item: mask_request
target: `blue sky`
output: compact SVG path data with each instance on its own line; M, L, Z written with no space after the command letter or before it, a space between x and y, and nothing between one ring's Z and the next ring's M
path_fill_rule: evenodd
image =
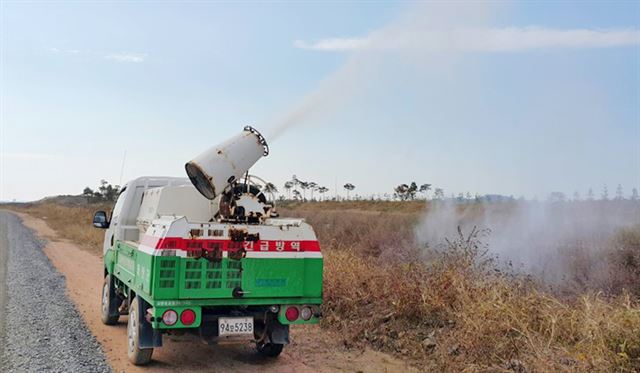
M74 194L104 178L119 183L123 153L127 152L123 181L142 175L183 175L183 164L205 148L238 132L246 124L252 124L267 135L301 106L305 113L270 144L273 152L251 171L281 186L293 173L331 188L351 181L359 194L392 193L393 186L406 182L431 183L450 192L495 193L544 197L551 191L585 194L590 186L598 193L606 183L611 191L620 183L627 192L640 185L640 11L639 2L535 2L457 3L452 6L395 2L311 3L125 2L1 2L2 95L0 200L31 200L54 194Z

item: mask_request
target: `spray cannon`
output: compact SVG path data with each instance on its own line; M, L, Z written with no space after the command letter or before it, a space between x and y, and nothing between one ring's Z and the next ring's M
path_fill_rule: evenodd
M224 220L244 221L257 223L261 218L275 215L273 202L269 202L266 196L263 192L267 184L260 178L248 175L248 170L262 157L268 155L269 149L265 139L257 130L250 126L245 126L242 132L220 144L212 147L197 156L185 165L186 172L193 185L206 199L213 200L219 197L219 217Z
M251 126L245 126L243 132L218 145L212 147L197 156L185 165L186 171L192 183L201 194L208 199L213 200L216 196L242 177L262 156L268 155L269 151L266 141L262 135Z

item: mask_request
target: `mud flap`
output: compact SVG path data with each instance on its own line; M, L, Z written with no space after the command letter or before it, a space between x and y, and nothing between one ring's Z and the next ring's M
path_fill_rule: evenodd
M120 316L119 307L122 302L117 296L115 287L114 283L114 279L113 275L106 274L110 276L109 277L109 296L108 294L110 300L109 305L109 309L108 311L109 317L113 317L116 318Z
M289 325L284 325L276 321L270 324L269 337L271 343L280 344L290 344L289 337Z
M151 307L145 300L140 297L136 295L138 299L139 305L138 320L140 327L139 348L143 349L159 347L162 347L162 335L160 331L153 328L151 324L146 320L146 315L147 309Z

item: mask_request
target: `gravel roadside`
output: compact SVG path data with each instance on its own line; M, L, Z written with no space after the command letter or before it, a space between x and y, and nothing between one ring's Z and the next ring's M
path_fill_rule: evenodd
M56 270L42 251L43 243L36 238L32 231L24 227L18 217L8 212L0 211L0 252L0 266L6 265L6 281L0 282L0 304L7 312L0 312L0 337L5 350L0 350L0 372L111 372L99 344L86 327L72 302L65 295L65 278ZM0 268L0 281L3 272Z
M8 244L6 228L0 221L0 368L4 368L7 364L5 357L4 351L6 343L5 321L6 313L6 276Z

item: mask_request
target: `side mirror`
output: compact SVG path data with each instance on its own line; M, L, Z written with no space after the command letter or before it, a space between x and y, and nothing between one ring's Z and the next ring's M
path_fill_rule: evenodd
M105 211L98 211L94 214L93 221L93 226L97 228L104 229L105 229L109 228L110 224L110 223L107 218L107 215Z

